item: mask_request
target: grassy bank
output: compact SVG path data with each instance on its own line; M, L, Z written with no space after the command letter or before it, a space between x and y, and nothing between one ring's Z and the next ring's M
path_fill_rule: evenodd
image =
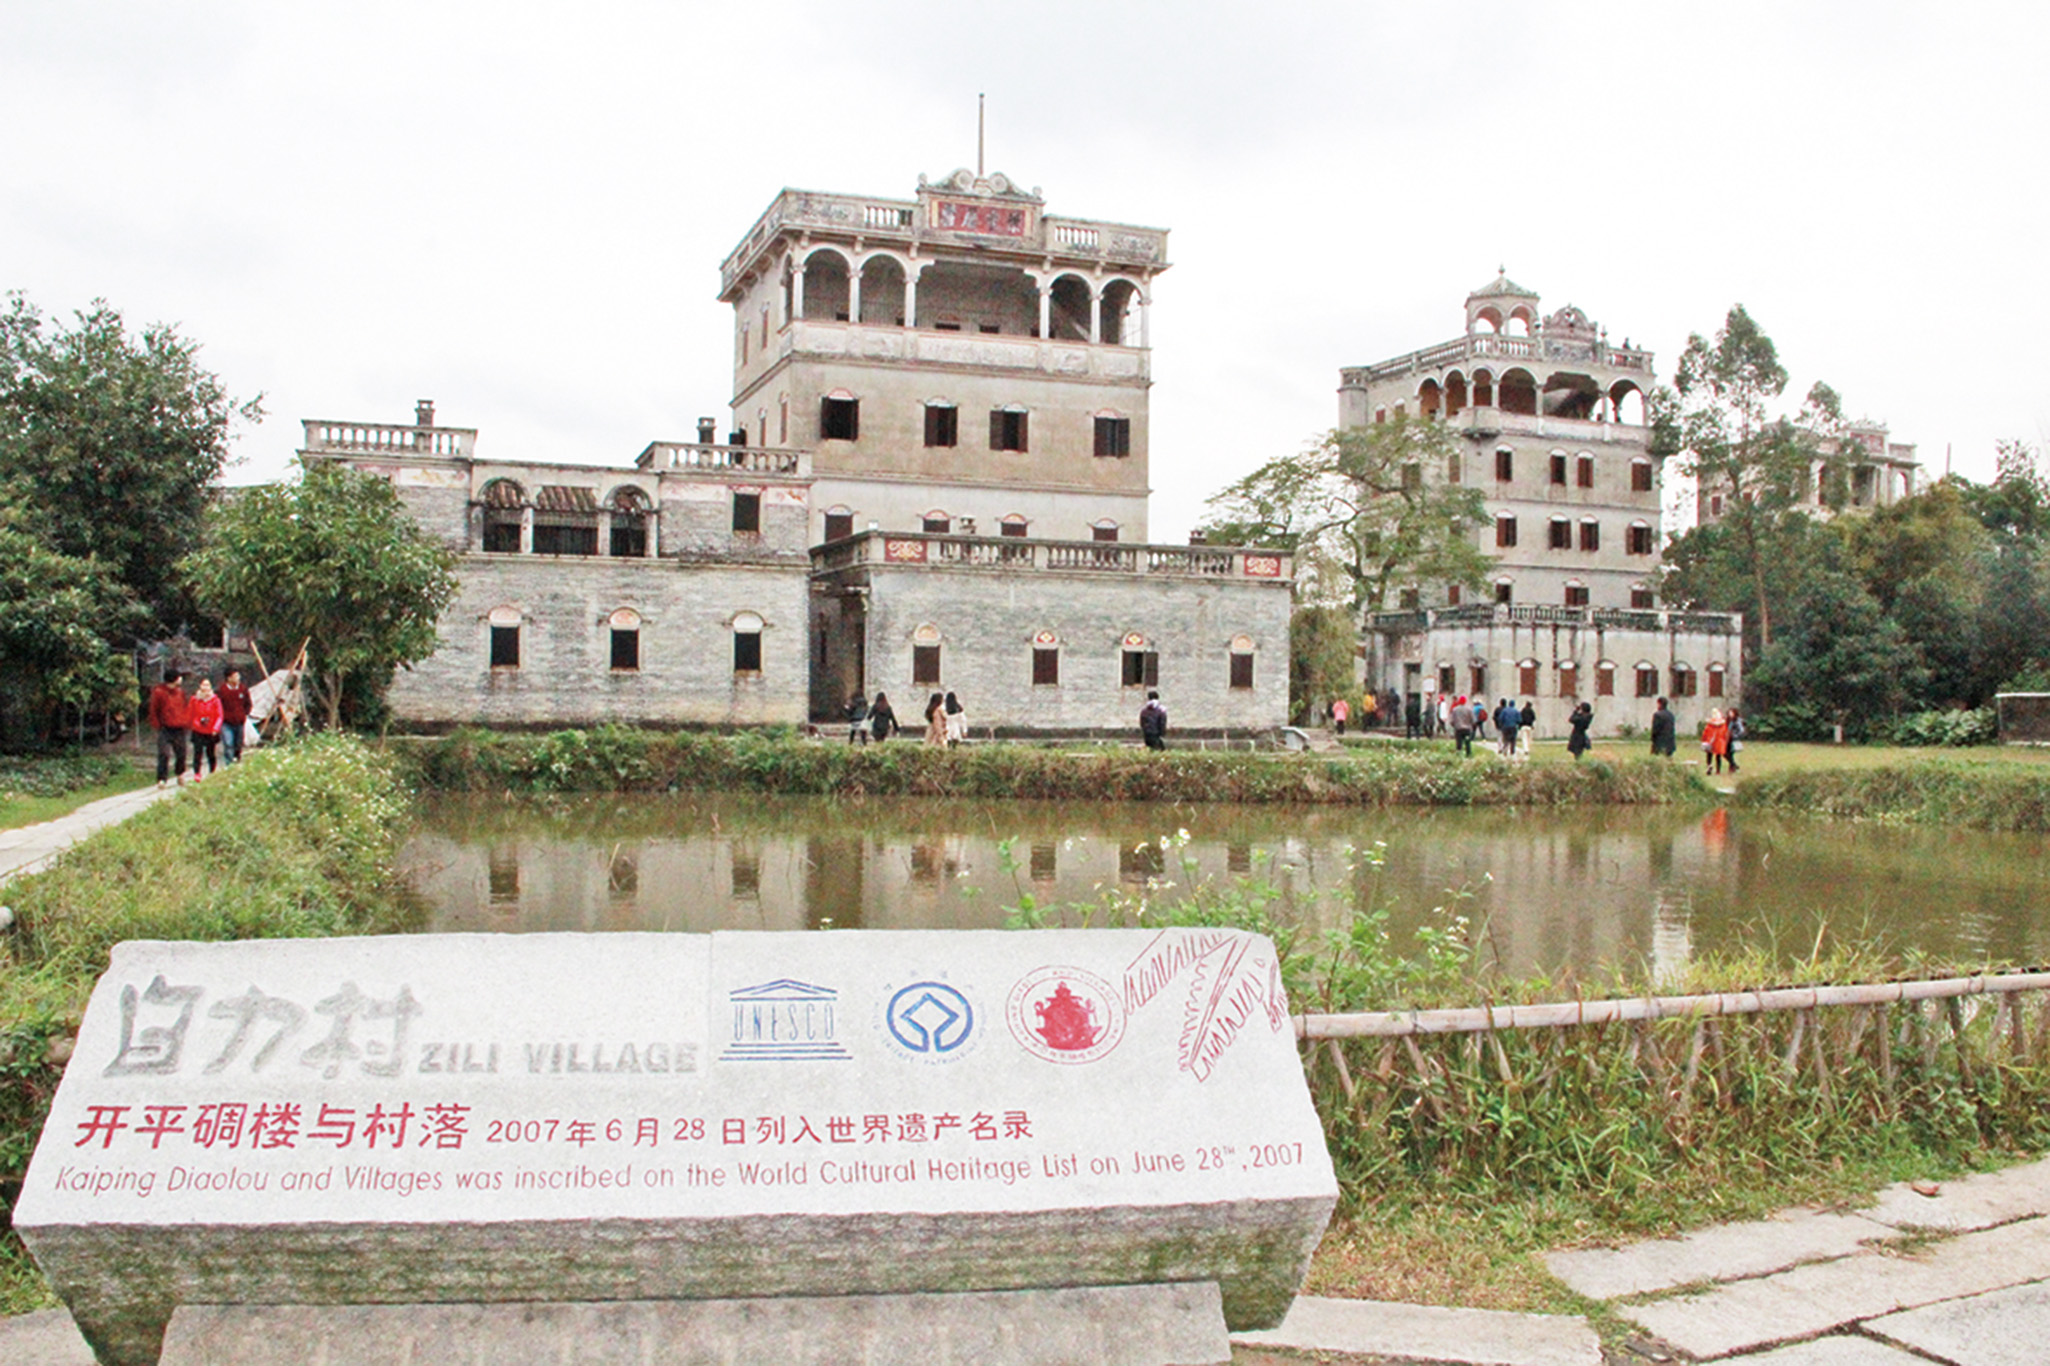
M855 746L757 734L721 735L651 732L609 727L534 736L471 731L391 747L411 777L428 789L471 792L728 791L813 795L1384 805L1531 805L1668 803L1710 796L1694 775L1668 764L1640 761L1567 765L1505 763L1484 755L1462 760L1446 746L1393 746L1316 757L1265 753L1150 752L1135 748L1059 749L1016 744L981 745L950 750L908 742Z
M323 737L257 753L208 782L85 839L46 872L9 884L3 896L18 918L0 965L0 1192L9 1208L62 1071L51 1059L51 1045L72 1033L113 943L136 938L219 940L349 934L411 928L415 912L391 868L407 803L391 762L358 741ZM0 1249L0 1312L17 1312L44 1303L48 1293L10 1233Z
M1934 757L1876 768L1788 769L1747 778L1738 789L1738 805L1818 815L1952 825L1998 832L2050 832L2050 764L2024 759L2006 761Z
M151 781L150 774L125 753L87 753L33 758L0 758L0 831L55 819L93 800L141 788Z

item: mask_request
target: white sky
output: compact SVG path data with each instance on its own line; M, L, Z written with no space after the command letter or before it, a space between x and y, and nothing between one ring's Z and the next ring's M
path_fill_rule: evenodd
M1926 468L1989 477L1997 437L2050 442L2050 368L2027 346L2050 227L2050 6L1994 3L1282 4L1044 0L1036 5L491 3L92 3L8 0L0 16L0 285L64 314L104 295L134 323L174 321L239 396L262 392L271 418L240 437L237 482L283 471L307 417L406 422L422 396L494 457L626 463L651 439L691 439L699 414L725 416L731 376L731 311L716 302L718 264L783 185L909 198L918 177L973 163L976 91L989 94L988 167L1044 190L1050 211L1173 229L1153 316L1153 539L1179 540L1218 487L1333 424L1338 367L1386 358L1457 334L1464 296L1505 264L1514 279L1654 350L1665 380L1689 331L1711 332L1740 300L1772 335L1793 375L1788 406L1818 377L1920 449Z

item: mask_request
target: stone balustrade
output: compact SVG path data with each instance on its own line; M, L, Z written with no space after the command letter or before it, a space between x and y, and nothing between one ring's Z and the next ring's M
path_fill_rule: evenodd
M840 571L862 565L944 565L1016 571L1072 572L1219 579L1269 579L1286 584L1292 575L1291 558L1282 553L1238 547L1187 546L1091 541L1071 541L926 533L870 531L812 548L814 572Z
M1149 352L1143 347L1038 338L1022 334L969 333L882 325L805 320L789 324L775 339L783 354L903 361L934 367L960 366L1032 371L1065 378L1082 377L1143 381L1150 374Z
M726 474L740 472L808 479L811 475L811 457L808 451L767 447L753 447L706 443L656 441L649 444L635 459L636 468L657 471L698 471Z
M1737 634L1741 626L1741 614L1686 610L1571 607L1536 604L1468 604L1452 607L1367 613L1366 629L1385 634L1419 634L1435 627L1518 625L1538 626L1551 625L1590 628L1725 635Z
M1614 370L1653 374L1652 352L1643 348L1617 346L1601 340L1505 336L1489 333L1461 337L1374 365L1341 368L1342 386L1359 387L1393 376L1442 370L1454 366L1486 361L1584 363Z
M478 429L306 419L302 423L304 430L303 449L309 453L357 454L374 453L417 456L428 455L446 458L471 458Z

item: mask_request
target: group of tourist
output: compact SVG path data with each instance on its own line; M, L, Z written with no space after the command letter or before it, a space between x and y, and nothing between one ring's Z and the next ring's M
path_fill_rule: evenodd
M227 763L237 762L241 756L252 705L251 692L243 685L240 670L229 669L218 692L204 675L190 694L185 691L182 671L174 668L165 671L162 682L151 690L147 715L158 736L157 785L185 784L189 749L193 783L218 771L224 754Z
M851 744L881 743L902 730L885 692L879 690L872 703L859 693L851 695L844 713L849 728L848 739ZM948 747L960 744L967 739L967 712L954 691L936 691L931 694L924 712L926 727L922 737L926 744Z
M1732 707L1726 715L1720 708L1711 709L1702 729L1701 742L1707 773L1721 773L1726 765L1729 772L1736 773L1739 767L1736 755L1741 751L1747 731L1739 709ZM1649 729L1653 756L1673 757L1677 747L1677 720L1665 697L1658 697Z

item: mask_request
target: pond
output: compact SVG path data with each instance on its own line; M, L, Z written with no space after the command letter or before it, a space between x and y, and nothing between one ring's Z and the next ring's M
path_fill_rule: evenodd
M1610 808L1558 810L1306 808L1226 805L989 803L672 795L558 799L544 803L443 796L431 807L402 855L439 931L995 928L1027 893L1044 906L1095 901L1108 888L1180 896L1192 880L1259 876L1283 891L1287 914L1336 925L1360 905L1386 904L1399 935L1454 914L1467 916L1483 957L1515 975L1621 968L1665 975L1697 953L1769 948L1784 959L1807 953L1821 934L1957 963L2050 961L2050 837L1800 820L1725 809Z

